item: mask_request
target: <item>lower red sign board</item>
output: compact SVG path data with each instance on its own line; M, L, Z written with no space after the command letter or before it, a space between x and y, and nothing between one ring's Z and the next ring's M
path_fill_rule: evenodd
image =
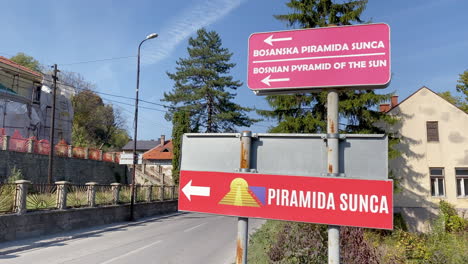
M393 229L393 182L389 180L371 180L335 178L276 175L269 175L253 173L236 173L189 171L181 171L180 177L179 204L179 210L234 216L305 222L334 225L386 229Z

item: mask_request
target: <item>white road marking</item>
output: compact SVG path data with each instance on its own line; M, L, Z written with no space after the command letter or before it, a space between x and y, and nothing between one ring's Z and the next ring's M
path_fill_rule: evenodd
M202 226L206 224L207 223L204 223L200 224L196 226L189 228L183 231L184 232L188 232Z
M132 251L127 252L127 253L114 258L113 258L101 263L102 264L107 264L117 260L120 259L124 258L132 254L136 253L152 246L158 244L162 242L162 240L160 240L139 248Z

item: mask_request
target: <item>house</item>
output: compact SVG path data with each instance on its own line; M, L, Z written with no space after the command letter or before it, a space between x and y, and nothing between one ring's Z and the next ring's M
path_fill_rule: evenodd
M158 140L137 141L137 145L136 152L142 156L140 164L136 166L136 183L139 184L173 185L172 176L172 163L173 151L172 140L166 140L164 135L162 135ZM131 157L133 154L133 149L134 141L131 141L122 148L121 162L123 157ZM128 165L130 169L134 165Z
M143 154L143 166L142 171L145 176L149 176L150 178L156 180L153 183L165 185L173 185L174 183L172 177L172 170L173 148L172 140L168 140L166 141L164 136L161 136L161 142L159 145Z
M35 137L39 139L49 139L50 135L50 127L52 112L52 86L48 76L20 65L4 57L0 56L0 128L4 128L8 136L13 135L16 129L23 137ZM59 83L57 87L55 125L55 144L62 140L71 142L71 131L73 116L73 111L70 99L70 96L74 94L74 90L64 86Z
M155 140L151 139L153 140L137 140L136 152L141 154L159 145L160 143L160 139ZM129 141L123 148L122 146L122 151L124 154L133 153L134 143L134 141Z
M447 101L427 87L423 87L398 104L397 97L392 97L392 103L388 105L381 105L380 110L399 118L399 123L386 128L396 133L401 142L395 146L402 156L389 161L389 168L399 181L400 192L395 193L394 202L395 212L401 212L411 229L423 232L428 230L431 221L437 216L439 200L444 200L454 205L461 214L468 215L468 114Z

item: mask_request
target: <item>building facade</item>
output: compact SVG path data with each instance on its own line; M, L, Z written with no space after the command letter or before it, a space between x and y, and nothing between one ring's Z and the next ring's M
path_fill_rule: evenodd
M468 217L468 114L447 101L425 86L398 104L394 99L391 106L381 106L381 110L398 117L399 122L388 129L397 133L401 142L395 147L401 153L400 157L389 161L389 168L393 174L399 181L399 191L395 195L394 201L395 211L402 213L409 226L415 231L427 231L431 222L437 217L439 200L444 200L454 205L463 216Z
M0 56L0 128L3 128L7 135L12 136L17 130L23 138L32 137L49 140L52 114L52 101L53 97L52 93L50 77L22 66L4 57ZM55 133L55 144L62 140L71 142L71 132L73 116L73 109L71 103L71 97L74 93L74 89L65 86L59 83L56 98Z

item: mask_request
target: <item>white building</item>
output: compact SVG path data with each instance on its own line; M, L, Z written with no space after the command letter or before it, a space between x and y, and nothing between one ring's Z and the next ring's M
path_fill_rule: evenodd
M398 117L400 122L390 128L400 136L400 143L395 147L401 152L401 157L389 161L389 168L397 178L401 179L400 186L402 191L395 194L394 204L396 212L400 211L409 225L415 231L426 231L431 221L437 216L439 200L445 200L454 205L466 218L468 214L468 114L447 101L426 87L422 87L399 104L394 99L391 106L381 106L381 110Z

